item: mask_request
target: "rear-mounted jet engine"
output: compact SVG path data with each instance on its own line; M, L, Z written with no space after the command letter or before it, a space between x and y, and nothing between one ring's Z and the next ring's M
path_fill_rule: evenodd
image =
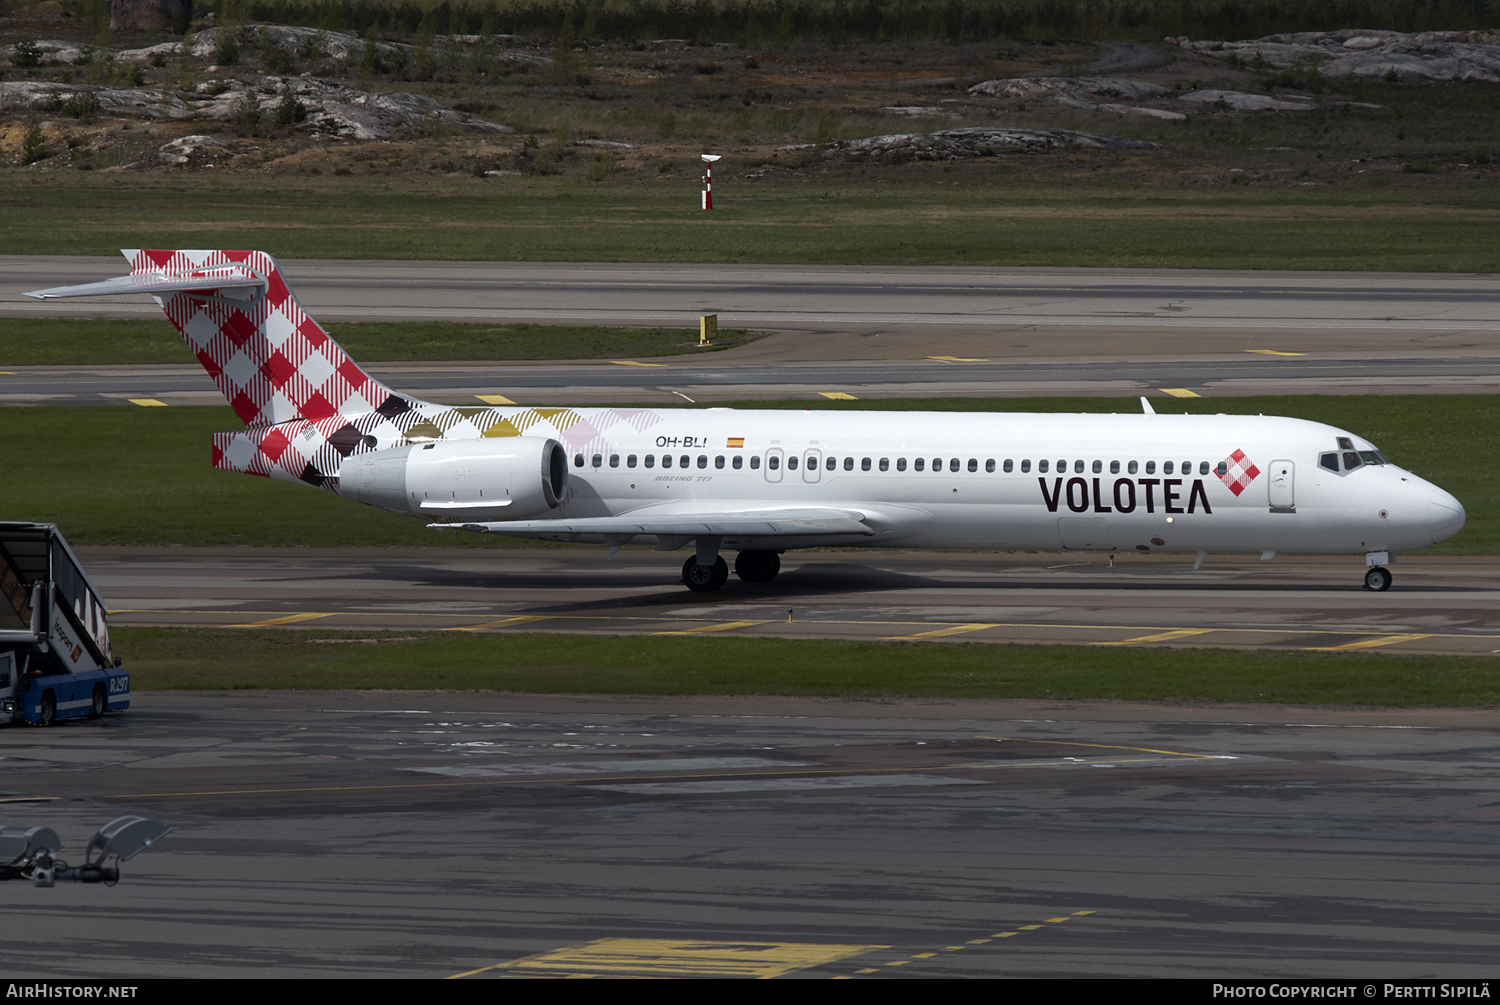
M399 513L408 513L439 521L505 520L529 517L557 508L567 489L568 472L566 450L555 440L536 437L512 437L473 441L420 443L347 458L339 469L339 495Z

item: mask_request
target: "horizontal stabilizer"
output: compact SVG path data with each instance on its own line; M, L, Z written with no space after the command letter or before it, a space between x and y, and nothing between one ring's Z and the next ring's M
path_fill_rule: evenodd
M215 290L250 289L264 293L267 287L267 280L244 268L201 270L188 274L169 275L161 273L140 273L82 285L59 287L25 293L26 296L41 300L142 293L159 295L169 293Z
M829 508L730 512L658 513L643 512L616 517L598 517L575 519L512 521L455 524L429 524L432 528L466 530L512 536L567 540L596 535L628 538L642 535L673 538L720 537L785 537L874 536L876 530L863 522L863 513Z

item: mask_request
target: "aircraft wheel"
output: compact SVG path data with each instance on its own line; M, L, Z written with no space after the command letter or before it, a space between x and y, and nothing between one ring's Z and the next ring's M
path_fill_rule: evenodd
M724 585L728 577L728 565L722 557L718 557L712 565L699 565L696 556L687 558L682 571L682 579L689 589L696 592L710 592L718 589Z
M40 701L39 720L39 725L51 725L56 719L56 702L55 697L51 692L43 693Z
M735 572L742 581L749 583L766 583L774 579L780 570L780 558L777 552L768 550L748 550L737 553L735 564Z
M100 718L105 714L106 706L106 697L105 690L103 685L95 685L92 696L91 709L89 717L94 720Z
M1383 592L1389 589L1393 580L1392 574L1386 568L1377 566L1369 569L1365 575L1364 584L1366 589L1376 592Z

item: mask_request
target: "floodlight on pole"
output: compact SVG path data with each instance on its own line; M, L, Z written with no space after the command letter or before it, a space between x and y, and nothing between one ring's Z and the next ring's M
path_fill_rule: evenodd
M702 209L706 211L712 209L711 185L711 170L713 162L720 160L722 155L700 154L701 159L705 162L704 187L702 194Z

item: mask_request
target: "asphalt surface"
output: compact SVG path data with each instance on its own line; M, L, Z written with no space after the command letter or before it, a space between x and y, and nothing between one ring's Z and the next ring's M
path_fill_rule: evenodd
M497 394L525 404L613 402L718 402L837 394L864 397L979 396L1185 392L1207 396L1280 393L1488 393L1500 388L1500 278L1490 276L1144 270L875 268L411 262L285 261L282 268L307 309L326 324L399 319L695 326L698 315L717 312L721 325L768 332L753 344L707 355L583 363L366 363L392 387L449 404ZM180 404L217 401L217 394L199 368L186 360L180 367L14 367L0 375L0 404L119 403L143 399ZM0 256L0 317L161 317L155 305L141 297L39 302L21 296L24 291L109 277L123 270L115 259Z
M128 864L117 887L6 885L7 978L282 977L770 976L871 979L996 976L1454 978L1493 976L1499 916L1494 712L1391 711L1030 702L852 702L787 699L631 699L420 693L137 693L129 712L47 728L0 727L7 822L55 826L75 859L94 829L120 812L142 813L176 830Z
M494 364L367 364L365 369L388 386L431 402L472 405L496 396L525 405L649 403L682 405L846 397L887 398L1149 395L1216 397L1275 394L1495 393L1500 390L1500 359L1290 359L1260 356L1229 360L1124 362L1059 360L1036 362L922 360L918 361L737 363L726 353L705 357L663 357L651 362ZM126 405L143 400L168 405L217 405L223 399L199 365L172 367L16 367L0 374L0 405Z
M713 594L694 594L680 584L680 569L688 553L627 549L607 563L603 547L445 549L434 531L434 549L80 549L81 559L109 605L111 625L430 629L626 634L691 633L784 638L913 639L987 643L1011 642L1421 652L1487 655L1500 649L1500 558L1407 558L1392 567L1394 588L1378 595L1362 589L1364 565L1357 557L1248 559L1213 556L1195 572L1192 556L1109 556L1089 554L1009 554L880 551L788 552L775 582L749 585L735 577Z

